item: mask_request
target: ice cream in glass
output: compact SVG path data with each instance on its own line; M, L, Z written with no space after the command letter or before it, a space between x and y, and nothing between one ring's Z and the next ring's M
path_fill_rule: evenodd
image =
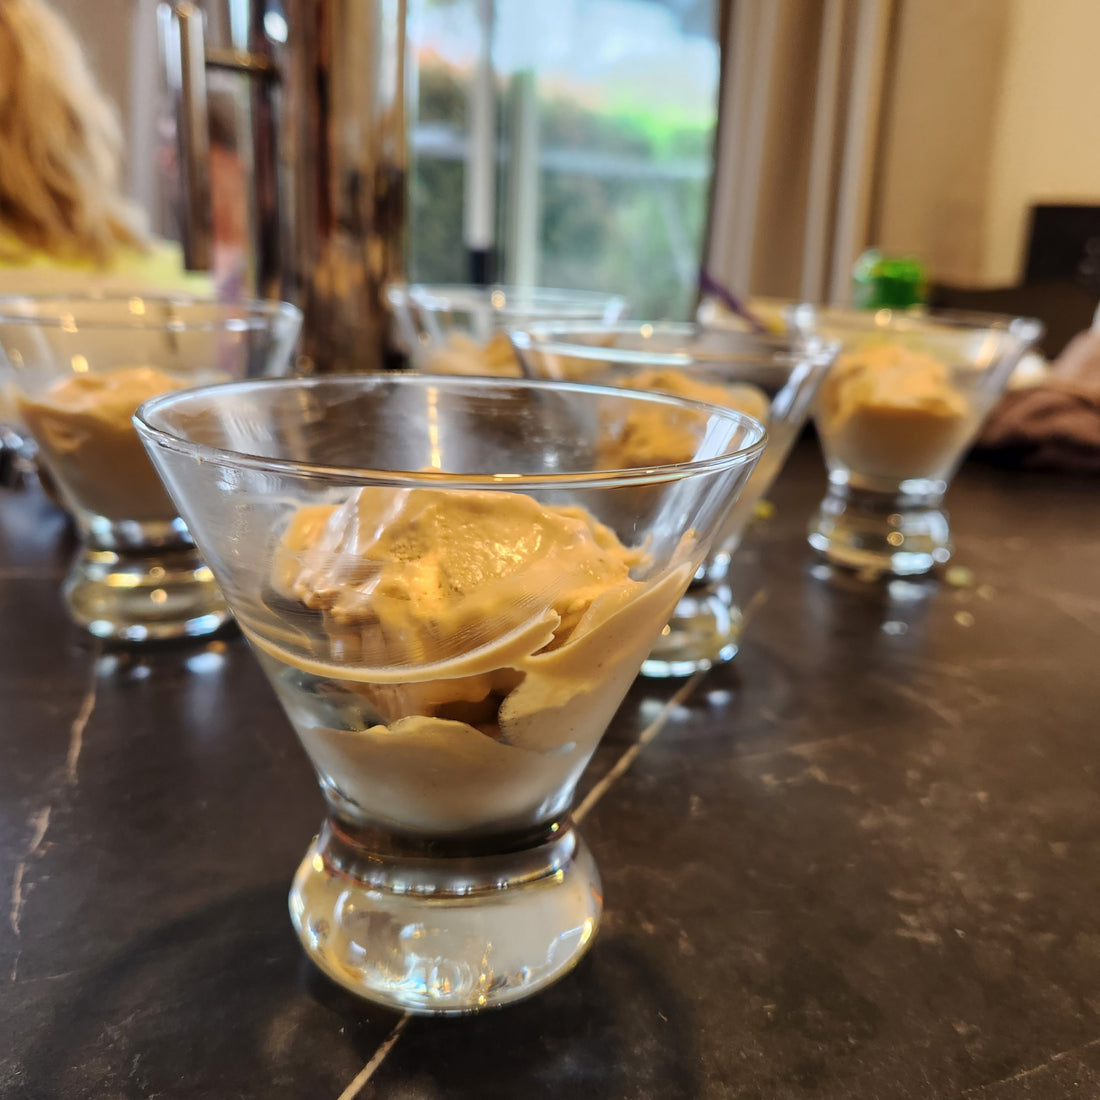
M829 475L829 489L810 525L808 541L832 563L867 574L920 575L949 560L953 546L943 500L949 482L1020 359L1043 333L1041 323L1030 319L982 315L881 310L865 311L800 305L789 310L792 329L840 342L838 360L820 390L814 416Z
M595 864L568 817L576 782L659 632L703 559L725 513L761 452L764 434L758 423L735 413L673 399L581 386L408 374L239 384L165 395L144 406L137 420L146 445L211 567L317 772L330 814L300 868L291 893L291 916L308 954L336 981L373 1000L418 1012L470 1012L525 996L565 973L587 948L598 924L602 898ZM645 404L693 420L696 446L683 461L647 469L605 464L603 435Z
M729 582L730 562L752 518L755 507L773 483L806 419L836 349L819 340L763 336L707 329L697 325L653 322L625 322L613 325L574 323L538 323L512 334L527 374L533 377L577 380L612 385L640 392L667 393L736 410L760 420L767 427L769 444L740 497L733 501L705 561L643 665L643 673L652 677L686 676L733 658L740 644L742 616ZM605 457L642 465L677 461L690 446L692 435L674 416L656 417L643 405L622 423L608 428L604 438Z
M97 637L132 642L206 635L225 624L229 614L215 583L147 457L131 421L139 405L153 396L199 384L226 381L253 373L279 373L287 367L300 322L298 310L282 303L246 302L232 305L181 296L27 296L0 300L0 363L20 419L37 444L38 456L77 525L83 543L62 588L71 617Z

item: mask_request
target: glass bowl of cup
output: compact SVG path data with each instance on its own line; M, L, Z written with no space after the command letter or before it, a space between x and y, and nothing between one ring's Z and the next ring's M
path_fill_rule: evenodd
M1030 318L961 313L888 310L867 311L800 304L789 310L791 330L839 342L842 350L818 396L814 417L828 471L828 490L809 528L809 541L830 563L865 574L920 575L949 560L953 546L943 498L952 477L1021 358L1043 334L1043 324Z
M695 572L764 446L763 427L736 412L665 397L575 385L398 373L240 383L163 395L138 410L137 428L317 771L329 817L299 868L290 895L291 917L308 955L334 980L365 998L416 1013L461 1013L504 1004L538 990L570 969L588 947L600 919L601 889L593 859L568 818L574 786L651 645ZM604 440L641 407L672 417L696 442L681 462L646 469L609 465Z
M692 324L627 321L619 325L537 324L512 334L525 371L532 377L592 382L648 392L663 392L737 409L760 420L768 431L768 447L738 499L733 503L700 570L643 665L642 673L652 677L685 676L731 659L740 645L742 614L730 588L730 562L761 500L779 473L810 412L816 394L837 349L816 338L766 336L711 329ZM656 423L641 408L634 420L625 423L619 437L606 444L636 464L675 461L686 444L668 422Z
M428 284L393 284L386 289L401 341L408 350L413 369L426 373L474 376L520 377L522 372L508 336L508 330L538 321L559 320L613 322L625 315L627 303L622 296L593 292L500 285L491 286Z
M61 590L71 618L95 636L115 641L138 642L208 635L229 620L224 601L146 455L130 419L140 403L157 394L198 384L286 371L302 317L293 305L257 301L232 304L181 296L138 295L36 296L0 298L0 362L17 415L36 443L37 457L77 526L82 543Z

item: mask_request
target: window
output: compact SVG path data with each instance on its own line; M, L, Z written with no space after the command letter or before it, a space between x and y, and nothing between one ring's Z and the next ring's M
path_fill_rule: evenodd
M420 282L466 282L471 276L471 252L487 251L497 280L625 293L636 316L687 316L692 308L706 217L718 96L719 52L715 33L717 0L494 0L410 0L409 31L414 85L410 95L411 200L408 277Z

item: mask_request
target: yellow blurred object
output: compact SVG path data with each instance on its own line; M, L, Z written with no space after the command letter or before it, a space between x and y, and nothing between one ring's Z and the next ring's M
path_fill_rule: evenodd
M100 266L91 261L63 260L37 250L15 250L16 241L9 234L0 232L0 295L35 294L47 293L63 295L97 292L177 292L204 297L214 294L213 276L206 272L191 272L184 268L182 249L177 242L163 240L153 241L145 252L134 248L119 249L113 262L106 266Z

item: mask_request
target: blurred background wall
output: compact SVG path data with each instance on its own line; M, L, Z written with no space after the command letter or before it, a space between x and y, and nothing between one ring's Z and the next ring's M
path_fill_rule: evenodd
M1095 0L1009 0L1009 32L1000 97L995 118L983 278L991 283L1012 282L1020 271L1028 224L1027 208L1038 200L1100 204L1100 76L1096 57L1100 44L1100 4Z
M1038 202L1100 203L1100 120L1095 55L1100 38L1100 4L1093 0L901 0L896 23L896 65L888 90L873 237L886 249L919 253L939 280L963 284L1008 285L1021 276L1031 204Z
M954 283L978 283L984 278L990 237L987 214L993 171L993 155L1006 51L1013 29L1013 0L901 0L894 26L893 65L886 78L881 151L870 237L886 251L920 255L937 278ZM1045 5L1052 0L1024 0Z

